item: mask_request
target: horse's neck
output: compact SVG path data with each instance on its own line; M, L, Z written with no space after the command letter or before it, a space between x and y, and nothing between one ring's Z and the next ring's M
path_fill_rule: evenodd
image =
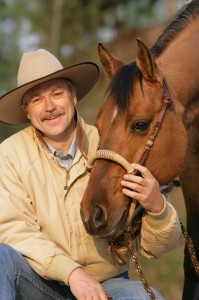
M188 136L188 145L184 163L181 170L180 175L181 182L184 196L187 210L189 214L193 214L192 213L197 215L199 212L199 190L198 186L199 178L199 154L198 156L199 150L199 122L198 120L192 124L189 128L187 132ZM197 222L197 227L198 225L198 220Z
M190 99L194 99L192 98L199 93L199 56L198 52L199 46L199 18L196 18L195 21L190 24L180 33L173 40L156 60L156 62L161 72L167 80L170 91L174 98L183 104L183 106L186 106Z

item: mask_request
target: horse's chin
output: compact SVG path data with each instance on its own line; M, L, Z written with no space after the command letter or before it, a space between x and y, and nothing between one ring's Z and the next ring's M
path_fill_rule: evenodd
M126 222L128 218L128 210L126 209L122 215L119 221L115 227L114 225L114 228L106 233L103 233L99 235L100 237L105 239L116 238L121 235L122 235L127 226L126 227Z
M102 238L110 239L116 238L123 234L123 233L127 227L131 224L134 219L134 216L137 216L137 208L141 206L136 206L137 203L131 199L130 203L129 201L129 205L127 208L123 213L120 219L116 225L110 230L106 233L101 233L99 236Z
M114 239L122 235L126 229L129 225L134 223L138 216L142 214L143 210L142 206L138 203L134 201L131 201L129 206L128 209L125 210L116 226L110 231L108 233L104 234L103 233L99 235L101 238L108 239Z

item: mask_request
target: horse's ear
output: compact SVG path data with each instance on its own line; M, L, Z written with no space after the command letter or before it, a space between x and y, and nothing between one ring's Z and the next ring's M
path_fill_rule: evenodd
M138 44L138 48L136 60L136 63L143 76L143 78L147 81L152 82L157 81L156 72L155 74L154 65L153 59L149 50L145 44L138 39L137 40Z
M112 78L113 76L122 65L124 65L124 63L117 58L117 57L113 55L104 47L102 43L99 43L98 46L98 52L100 59L101 62L109 78Z

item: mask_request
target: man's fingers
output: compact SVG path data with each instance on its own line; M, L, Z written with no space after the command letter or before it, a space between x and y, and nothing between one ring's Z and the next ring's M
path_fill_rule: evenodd
M131 164L134 169L140 172L143 177L147 179L150 179L152 176L151 172L145 167L139 164L134 163L132 164Z
M131 174L125 174L124 177L125 182L123 181L122 180L121 184L132 189L133 189L135 188L131 186L134 184L136 184L143 187L147 187L148 183L147 179L144 178L140 176L138 176Z

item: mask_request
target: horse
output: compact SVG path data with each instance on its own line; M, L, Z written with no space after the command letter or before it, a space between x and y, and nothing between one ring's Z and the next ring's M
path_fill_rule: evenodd
M99 149L95 157L90 160L88 167L92 168L89 181L81 203L81 214L84 225L89 234L97 235L103 238L112 238L121 235L130 221L132 222L141 210L137 202L132 200L122 194L120 182L126 172L132 172L129 162L137 162L145 165L155 177L161 185L167 184L181 173L182 179L182 184L187 210L187 224L188 232L193 241L194 246L198 246L195 253L199 253L199 247L197 241L197 217L199 213L198 205L191 205L190 201L194 203L194 196L186 192L190 180L187 181L186 170L190 168L188 161L189 140L192 134L188 134L188 129L184 124L184 120L190 107L193 107L199 98L199 57L196 50L199 46L199 0L194 0L185 5L176 17L168 26L150 49L138 38L137 43L137 51L136 60L127 64L106 49L103 44L99 42L98 51L101 62L110 80L107 99L102 105L96 120L96 124L100 137ZM185 274L183 300L191 300L198 278L190 264L189 258L185 249L185 260L184 264ZM193 214L195 225L191 226Z

